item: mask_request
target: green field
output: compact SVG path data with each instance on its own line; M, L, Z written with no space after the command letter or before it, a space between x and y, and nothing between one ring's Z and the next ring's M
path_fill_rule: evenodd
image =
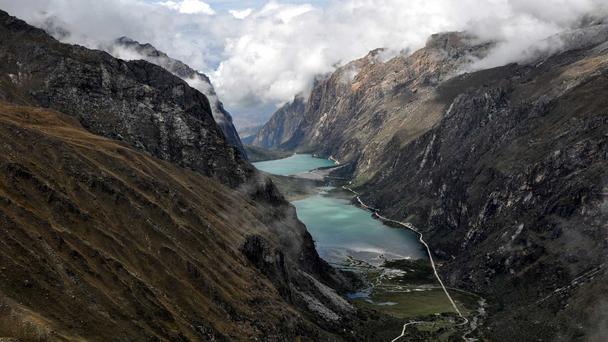
M456 337L460 338L467 327L456 325L461 321L447 297L433 276L431 268L426 260L399 260L395 261L388 261L380 268L360 268L361 272L372 286L372 290L367 294L351 300L356 305L362 308L375 310L389 315L405 322L412 321L423 321L428 323L412 325L407 328L405 341L410 339L421 340L448 341ZM479 296L448 288L449 292L462 314L470 318L476 315L479 308Z

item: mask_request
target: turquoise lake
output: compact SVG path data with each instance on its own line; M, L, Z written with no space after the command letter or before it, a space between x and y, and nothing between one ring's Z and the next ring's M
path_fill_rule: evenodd
M321 158L316 158L309 154L295 154L287 158L275 160L252 163L259 170L273 174L287 176L309 171L322 167L334 166L335 164L333 161Z
M330 193L321 192L317 195L305 199L292 202L296 208L299 219L306 225L316 243L317 250L322 258L333 264L343 264L349 257L358 260L374 265L381 265L384 259L400 259L411 258L416 259L425 257L424 251L417 240L416 235L408 230L388 227L372 217L370 212L350 204L350 201L341 196L334 196Z
M370 212L350 204L350 193L328 187L320 188L316 195L292 202L296 208L299 219L304 223L315 241L317 249L321 257L332 264L341 265L349 264L348 260L353 259L375 265L381 265L384 259L424 258L425 254L414 233L408 230L388 227L372 217ZM259 169L273 174L286 175L299 174L319 167L335 165L332 161L313 157L309 155L295 155L288 158L253 164Z

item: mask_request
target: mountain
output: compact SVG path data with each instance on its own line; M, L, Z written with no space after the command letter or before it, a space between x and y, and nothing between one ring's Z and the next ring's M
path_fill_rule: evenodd
M535 340L569 341L578 340L602 341L608 338L606 301L601 299L607 291L607 240L608 101L604 95L608 90L608 26L598 21L567 32L546 41L551 50L526 63L506 65L492 69L464 72L487 54L493 43L483 43L462 33L446 33L432 36L424 48L408 56L398 56L385 62L378 50L361 59L343 66L317 84L304 104L291 104L277 112L256 139L257 145L291 151L309 151L334 157L351 166L347 170L363 201L396 220L412 222L422 231L440 262L440 271L450 285L479 293L489 301L489 322L484 332L491 340L512 341Z
M239 129L238 133L241 138L242 143L246 145L250 145L252 143L260 129L262 128L262 125L257 125L259 126L254 126L246 127Z
M107 53L59 43L42 31L4 15L2 25L2 50L0 56L3 62L0 67L2 87L2 97L7 101L46 107L77 117L83 126L96 134L123 141L157 157L220 179L235 186L243 182L254 173L253 168L243 161L238 152L224 143L225 139L212 117L209 102L205 96L162 68L144 61L127 62L115 59Z
M186 81L192 87L198 90L206 96L210 103L212 113L215 120L222 130L228 143L238 149L245 158L246 154L236 129L233 124L231 115L225 109L209 79L206 75L197 71L180 61L170 57L165 53L158 50L150 44L142 44L134 40L127 37L121 37L115 41L112 45L108 46L106 50L116 57L130 60L137 59L142 59L162 67L170 72Z
M277 111L256 137L254 145L271 148L323 150L325 154L332 154L341 149L351 149L340 153L349 159L363 150L362 154L370 153L399 130L407 130L414 135L432 125L438 117L426 115L435 111L439 101L434 95L433 89L440 81L457 73L459 69L472 59L482 56L490 46L464 34L455 32L431 36L424 48L410 55L400 55L383 63L385 51L381 49L374 50L364 57L344 65L331 74L318 78L307 101L300 96Z
M312 268L317 257L308 259L306 254L315 252L304 226L296 223L292 208L269 209L246 199L240 193L195 172L180 168L117 142L87 132L72 117L51 110L2 104L0 108L0 135L5 143L0 148L0 223L2 230L0 293L0 336L34 340L246 340L263 337L273 341L304 336L313 339L328 335L282 297L278 291L287 291L295 303L306 293L288 284L287 278L312 277L292 261L304 257ZM348 314L352 308L335 295L318 299L327 304L334 302ZM262 272L267 272L285 285L278 289Z
M373 331L364 324L369 315L356 310L333 290L347 291L356 280L335 270L319 258L310 235L297 219L295 211L269 179L255 171L227 141L212 116L208 98L165 69L145 61L117 60L107 53L60 43L43 31L0 11L0 177L0 336L30 341L63 340L121 341L184 340L355 340L355 336L381 340L398 334L396 321L374 314L374 325L388 324L392 329Z
M294 100L284 105L276 111L268 122L256 133L255 137L251 143L251 145L264 148L273 148L278 147L290 140L304 117L305 107L304 99L299 96L294 98Z

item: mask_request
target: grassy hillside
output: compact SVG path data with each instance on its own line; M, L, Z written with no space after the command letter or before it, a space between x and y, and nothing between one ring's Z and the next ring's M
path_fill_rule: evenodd
M114 141L88 133L71 117L49 110L3 104L0 108L0 210L0 270L0 335L32 340L198 340L221 339L238 340L294 338L301 335L316 339L327 335L313 325L280 296L269 280L252 267L240 249L247 237L253 234L261 236L271 245L277 246L280 238L287 240L291 218L281 214L281 208L270 210L245 199L238 193L198 173L177 167ZM306 233L303 229L289 232L293 249ZM278 234L275 227L281 227L285 232Z

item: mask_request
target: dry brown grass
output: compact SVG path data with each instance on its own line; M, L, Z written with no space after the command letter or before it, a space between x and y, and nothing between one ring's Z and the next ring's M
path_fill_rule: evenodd
M246 340L271 334L290 325L299 326L309 324L282 300L269 282L250 267L238 249L247 234L257 233L270 236L268 222L274 211L247 200L239 193L194 172L179 168L111 140L88 133L73 118L48 110L0 103L0 268L0 292L11 303L0 321L0 335L35 340L79 340L75 336L94 341L123 340L178 339L199 340L214 335L236 340Z

